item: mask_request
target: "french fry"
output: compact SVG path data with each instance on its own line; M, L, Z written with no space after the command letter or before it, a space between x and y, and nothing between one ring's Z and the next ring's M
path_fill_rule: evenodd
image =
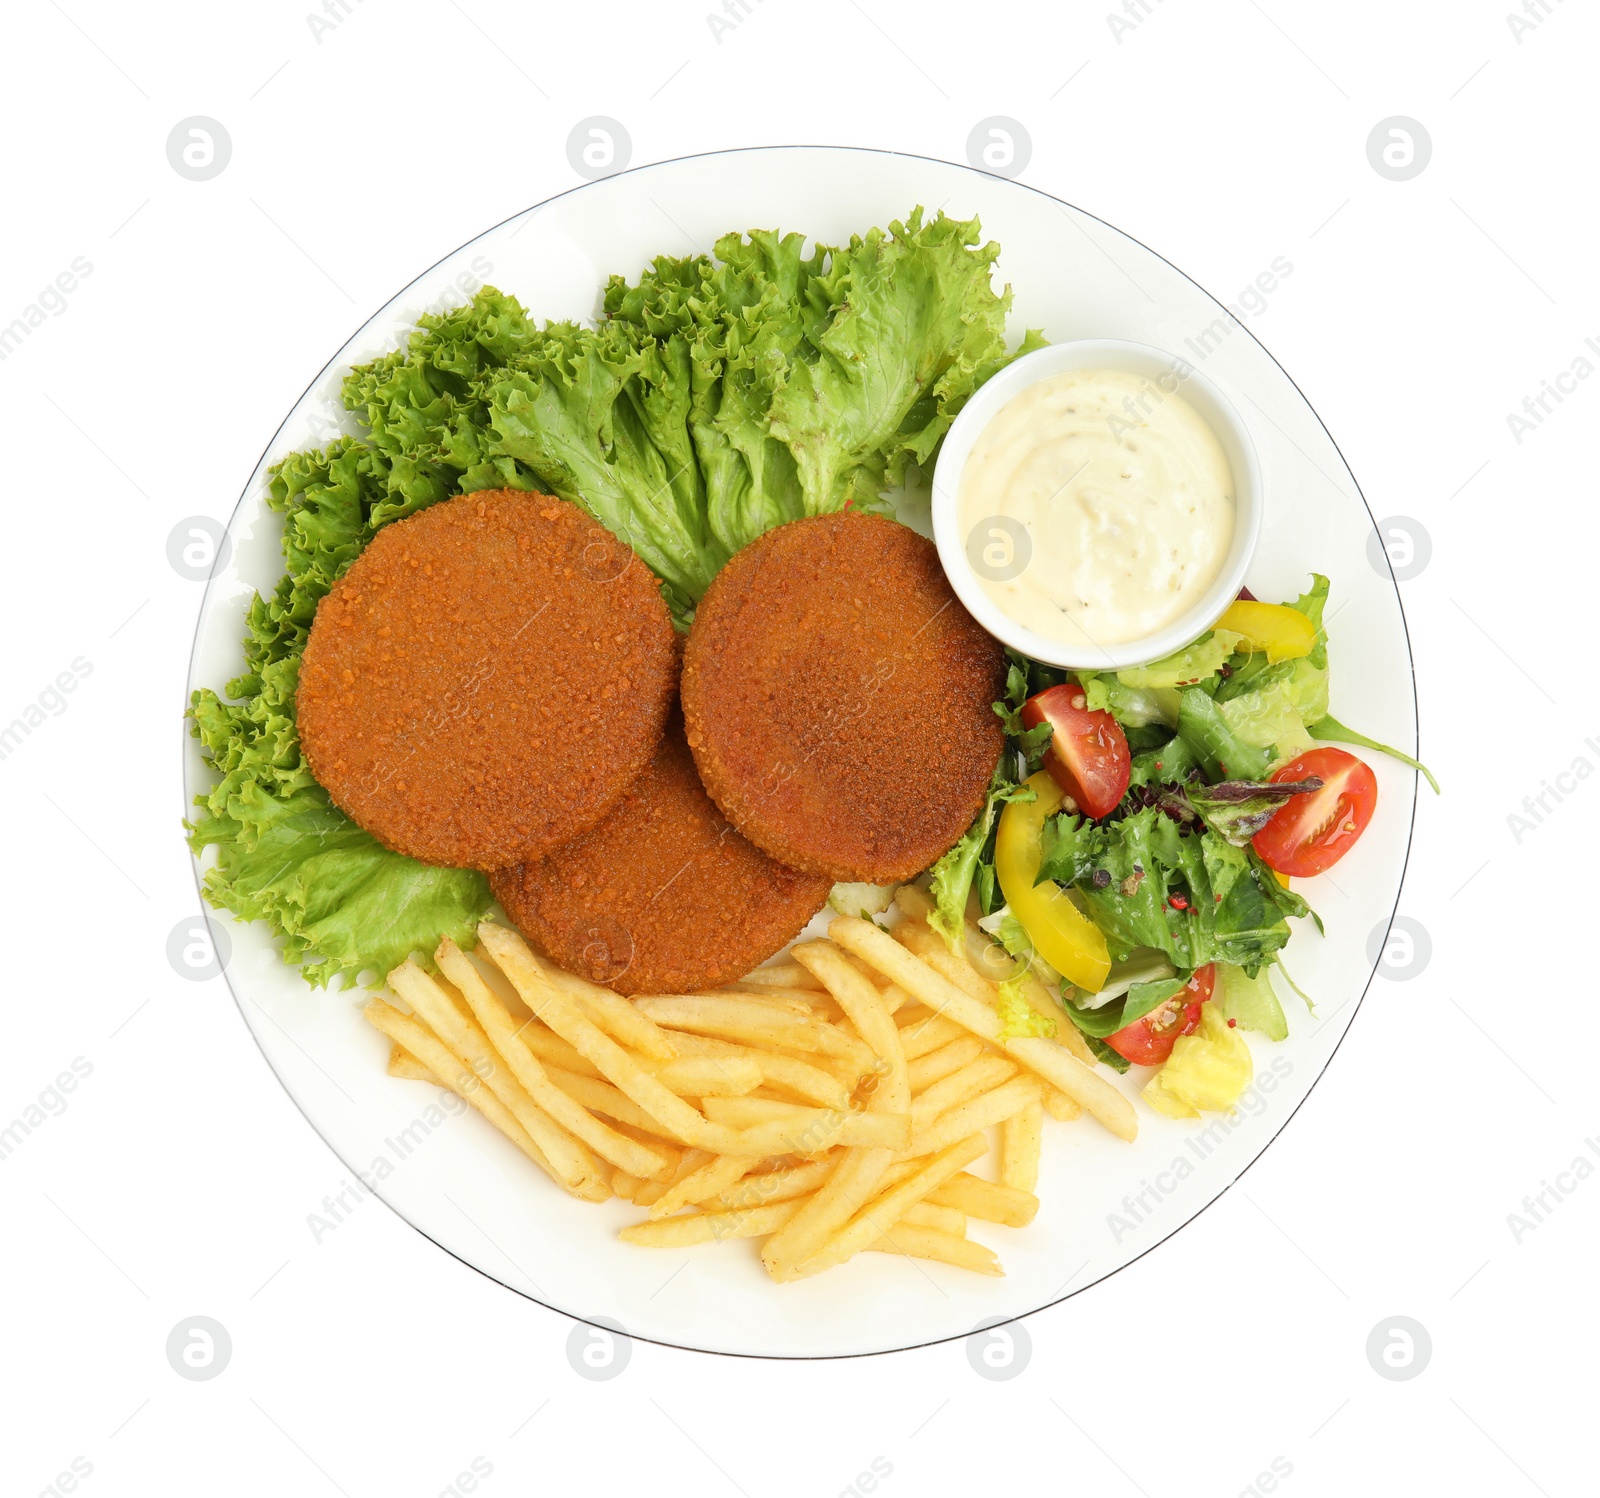
M1131 1141L1137 1134L1137 1119L1129 1100L1057 1043L1037 1036L1001 1040L999 1016L988 1005L966 993L872 923L841 916L830 924L830 937L875 965L921 1001L982 1038L1000 1044L1004 1050L1075 1101L1118 1137Z
M673 1146L672 1155L676 1158L677 1137L669 1132L666 1126L605 1080L569 1072L553 1066L546 1069L551 1082L588 1111L603 1114L620 1124Z
M613 991L574 977L546 964L543 969L550 980L567 989L597 1026L626 1048L657 1061L670 1061L679 1053L672 1038L640 1012L630 1000Z
M658 1061L668 1061L677 1053L673 1038L642 1016L628 999L609 989L560 968L527 949L528 956L548 982L576 1001L588 1017L603 1031L625 1047Z
M922 1015L898 1026L902 1036L902 1049L909 1063L971 1033L952 1019L937 1012L929 1013L925 1011Z
M838 1025L845 1020L844 1012L829 993L806 990L792 990L785 996L792 1002L803 1004L809 1017L825 1023ZM756 993L742 995L748 998L767 998L772 996Z
M648 1247L683 1247L741 1237L762 1237L782 1228L799 1210L801 1201L784 1201L737 1211L689 1214L631 1224L620 1230L619 1237L624 1241Z
M907 1148L913 1137L910 1116L904 1113L839 1111L810 1108L766 1099L707 1097L704 1101L707 1119L743 1131L746 1152L764 1156L787 1151L811 1155L836 1144L893 1149Z
M820 990L822 986L809 971L793 961L785 961L757 968L738 981L738 986L753 990Z
M646 1182L634 1197L635 1204L652 1207L673 1187L689 1177L697 1170L719 1157L698 1149L692 1148L684 1151L673 1170L669 1179Z
M848 1149L825 1183L764 1243L761 1258L771 1278L780 1281L799 1278L798 1263L812 1256L870 1199L893 1154L889 1149Z
M388 1075L399 1078L426 1081L441 1087L447 1086L433 1071L415 1058L398 1043L392 1043L388 1067Z
M445 1085L476 1109L553 1179L562 1184L551 1163L505 1105L477 1078L454 1057L448 1050L419 1020L404 1014L382 999L373 999L363 1009L364 1017L391 1040L401 1045L437 1075Z
M973 1218L1012 1227L1024 1227L1033 1221L1039 1207L1039 1199L1034 1193L1016 1190L961 1171L930 1193L926 1201L952 1207Z
M675 1181L648 1209L651 1220L666 1217L688 1205L699 1204L731 1188L760 1163L758 1158L723 1155L711 1157L690 1173Z
M992 1090L945 1112L929 1127L914 1134L910 1144L898 1157L906 1159L938 1153L965 1138L1004 1121L1039 1098L1040 1084L1035 1076L1020 1075Z
M543 1152L560 1182L575 1195L592 1194L603 1186L609 1195L609 1184L601 1176L587 1150L546 1112L519 1082L508 1064L497 1054L483 1030L467 1017L436 980L409 960L387 974L389 986L407 1002L421 1021L429 1026L456 1060L486 1084Z
M915 1003L911 996L900 986L891 982L881 989L880 996L886 1008L891 1015L895 1015L904 1007ZM855 959L858 963L861 959ZM878 973L877 977L883 977Z
M707 1118L734 1128L746 1129L776 1121L810 1123L830 1111L787 1102L776 1098L747 1096L736 1098L717 1098L707 1100Z
M1056 1021L1056 1039L1081 1062L1091 1068L1097 1064L1097 1060L1076 1024L1066 1017L1063 1006L1056 1001L1035 973L1027 972L1022 979L1021 993L1032 1009L1042 1017Z
M636 1000L644 1012L660 1025L754 1045L786 1045L790 1050L821 1051L822 1045L812 1032L819 1026L809 1006L793 1002L779 1004L753 994L677 994Z
M685 1097L742 1096L753 1091L764 1083L763 1067L753 1058L702 1056L680 1057L655 1067L656 1077L672 1092Z
M841 1109L849 1108L850 1089L837 1077L810 1062L776 1052L754 1049L711 1037L681 1033L677 1039L687 1055L724 1056L752 1061L760 1068L764 1084L777 1087L818 1106Z
M848 1058L863 1072L871 1066L873 1058L869 1048L833 1025L817 1020L807 1005L795 1004L781 1005L756 996L705 994L701 995L645 997L634 1000L642 1012L661 1026L674 1030L686 1030L747 1043L775 1045L800 1051Z
M684 1143L722 1153L745 1153L727 1131L713 1124L670 1091L582 1012L575 1001L548 981L518 934L486 921L478 926L480 940L532 1011L594 1064L604 1077Z
M998 1005L997 986L976 969L968 955L951 952L938 935L924 925L920 930L909 921L895 932L906 946L937 972L970 996L992 1008ZM1023 975L1021 993L1030 1008L1053 1025L1056 1039L1078 1059L1092 1068L1096 1062L1080 1032L1033 973ZM1014 971L1017 965L995 945L994 949ZM978 932L979 940L988 941ZM969 934L977 930L969 926Z
M984 1053L983 1043L969 1034L962 1034L958 1038L910 1063L908 1067L908 1079L913 1097L918 1096L934 1083L968 1065Z
M1131 1103L1112 1085L1053 1041L1038 1037L1019 1037L1005 1042L1006 1051L1076 1103L1116 1136L1130 1142L1137 1137L1138 1122Z
M736 1185L708 1201L706 1205L717 1209L738 1210L792 1199L810 1194L823 1184L837 1166L839 1156L830 1155L787 1168L747 1176Z
M962 953L951 951L941 936L922 923L907 922L896 930L895 936L907 950L915 954L930 968L971 998L993 1010L998 1005L997 987L975 970Z
M988 1143L977 1133L942 1146L918 1171L868 1202L818 1250L793 1268L784 1278L798 1278L813 1275L843 1262L891 1233L909 1208L932 1190L986 1152Z
M517 1022L516 1033L524 1045L547 1067L553 1067L593 1078L599 1078L601 1074L597 1068L566 1041L537 1019L531 1018Z
M907 922L919 922L926 923L935 910L935 903L929 891L915 884L907 884L896 892L896 903Z
M989 1052L928 1088L913 1102L911 1112L913 1134L919 1134L927 1130L944 1113L995 1088L1018 1074L1018 1066L1004 1056Z
M851 965L877 989L881 990L886 986L887 980L868 964L850 954L841 952L840 954L844 961ZM798 949L791 951L791 956L803 966L807 965L798 956Z
M940 1262L981 1274L999 1277L1005 1273L992 1249L974 1241L929 1227L902 1221L890 1232L867 1246L865 1251L893 1254Z
M900 1034L878 990L838 948L828 942L810 942L794 948L794 959L814 973L841 1007L858 1034L887 1072L879 1078L878 1088L884 1114L906 1113L911 1098Z
M965 1237L967 1225L965 1214L958 1209L932 1203L926 1199L912 1205L907 1211L901 1222L935 1229L959 1237Z
M995 984L1016 977L1020 964L975 924L970 915L964 922L963 955L976 976ZM1080 1061L1092 1067L1096 1061L1086 1042L1035 972L1026 971L1021 986L1021 994L1034 1012L1057 1023L1057 1037ZM924 921L933 908L931 897L917 886L911 886L912 893L901 907L906 914ZM1078 1115L1055 1113L1057 1117Z
M670 1157L658 1149L643 1145L612 1130L552 1081L546 1069L525 1043L530 1026L519 1029L497 995L489 988L476 967L451 939L445 938L434 955L442 971L460 993L484 1033L530 1097L563 1128L608 1162L645 1179L660 1179L669 1169Z
M1043 1108L1041 1103L1035 1102L1005 1120L1001 1126L1001 1138L999 1184L1020 1191L1034 1193L1037 1186L1042 1139Z
M1079 1104L1055 1087L1047 1085L1044 1090L1044 1109L1057 1121L1071 1121L1081 1117L1083 1110Z

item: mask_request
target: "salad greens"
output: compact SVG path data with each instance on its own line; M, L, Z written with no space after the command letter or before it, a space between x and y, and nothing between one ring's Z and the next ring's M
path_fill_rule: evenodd
M964 925L969 894L976 888L981 914L988 915L995 907L997 881L994 865L994 843L1000 809L1010 801L1034 801L1036 792L1020 783L1041 764L1052 731L1047 723L1028 731L1021 723L1020 710L1031 691L1029 669L1043 670L1008 648L1008 673L1003 698L992 706L1004 726L1007 742L991 778L984 806L967 833L935 863L930 871L930 890L935 906L928 924L956 949ZM1020 923L1011 923L1020 932Z
M1403 763L1422 774L1436 794L1440 793L1438 783L1431 771L1422 763L1399 750L1369 738L1347 727L1331 716L1325 715L1315 722L1308 724L1307 731L1314 740L1348 744L1382 753Z
M1321 789L1321 778L1313 776L1300 781L1278 782L1228 781L1213 785L1191 783L1173 789L1160 803L1164 809L1181 818L1185 807L1210 830L1235 847L1245 847L1279 809L1293 796Z
M246 614L245 673L227 684L226 700L210 690L196 692L189 713L194 733L221 779L198 802L188 841L196 853L215 845L218 861L205 875L205 898L245 920L262 919L281 939L285 961L300 962L307 981L320 987L339 975L352 980L364 970L384 973L418 949L430 952L443 934L468 943L477 920L491 904L486 878L479 873L426 866L386 849L335 808L304 762L295 725L294 696L300 659L317 603L378 527L440 497L429 484L346 441L322 453L293 455L272 475L269 502L284 514L285 574L270 597L255 596Z
M284 517L285 576L247 609L243 672L221 692L194 693L191 728L220 777L188 827L193 850L218 849L205 881L206 899L244 919L264 919L313 985L379 974L446 934L463 942L492 901L482 874L425 866L389 851L343 816L312 778L300 751L293 706L298 665L318 603L380 527L454 495L503 486L552 493L579 503L653 568L680 628L728 556L776 524L853 505L876 508L914 465L928 465L960 407L991 374L1043 340L1031 332L1014 352L1004 342L1011 291L991 284L998 245L981 242L978 224L916 209L901 223L806 253L803 235L761 231L718 239L714 256L658 257L635 282L611 278L598 325L533 322L515 298L486 286L465 306L425 318L401 348L349 372L341 392L355 434L285 459L271 471L268 503Z
M1184 974L1212 962L1230 962L1256 970L1289 940L1286 917L1308 914L1305 900L1283 887L1250 850L1235 847L1208 830L1188 831L1154 805L1102 824L1074 815L1058 815L1046 823L1040 876L1073 887L1105 937L1113 959L1124 959L1143 947L1162 951Z
M1290 936L1289 918L1316 914L1261 861L1250 842L1270 818L1293 797L1321 788L1317 777L1278 785L1267 776L1323 739L1394 753L1329 717L1327 636L1322 623L1330 582L1316 574L1309 590L1288 606L1308 618L1316 631L1309 653L1275 662L1236 631L1219 627L1161 661L1115 672L1075 672L1087 709L1110 712L1128 740L1131 756L1127 790L1117 808L1098 822L1072 811L1059 813L1044 822L1038 882L1059 882L1104 934L1114 968L1100 994L1084 994L1056 978L1066 1012L1098 1058L1125 1071L1128 1064L1105 1039L1178 998L1195 969L1217 964L1215 1004L1221 1019L1281 1040L1288 1026L1269 976ZM984 928L1010 953L1045 974L1023 925L1005 908L993 910L993 822L1009 790L1045 759L1050 729L1025 730L1021 709L1028 696L1064 679L1064 674L1014 656L1004 702L994 705L1006 725L1009 748L982 819L934 873L941 928L957 929L970 889L978 890Z
M1215 999L1224 1018L1236 1022L1238 1027L1259 1031L1275 1042L1285 1039L1288 1033L1287 1020L1270 980L1271 969L1264 968L1253 976L1240 967L1231 965L1218 968Z
M1122 997L1102 1006L1081 1009L1073 1014L1073 1021L1084 1035L1099 1039L1103 1039L1150 1013L1164 1003L1182 993L1186 985L1186 978L1176 977L1132 984Z
M997 985L997 1010L1001 1021L1000 1036L1001 1040L1028 1037L1053 1037L1057 1031L1057 1023L1055 1019L1037 1012L1028 1002L1022 991L1026 968Z
M935 863L930 872L930 890L935 906L928 923L954 947L963 929L969 892L977 885L980 907L987 912L993 901L996 884L993 844L1000 808L1009 801L1030 801L1036 798L1033 790L1019 783L1010 771L1006 761L1014 756L1003 754L993 774L983 810L964 836Z
M718 239L714 256L658 257L636 283L612 276L599 325L533 324L515 299L487 287L467 306L426 318L404 348L350 373L343 402L366 426L370 447L434 476L450 494L492 487L540 489L574 501L633 547L659 577L681 622L729 555L778 523L856 505L872 506L916 464L925 465L968 396L1009 360L1003 329L1012 294L990 284L997 244L980 244L978 224L937 215L925 224L920 208L903 222L806 255L803 235L760 230ZM1039 345L1031 333L1018 353Z

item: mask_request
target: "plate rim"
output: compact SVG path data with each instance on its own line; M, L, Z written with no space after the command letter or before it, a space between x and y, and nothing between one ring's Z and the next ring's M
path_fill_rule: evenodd
M689 161L762 152L847 152L933 163L1019 187L1097 223L1156 257L1227 316L1283 375L1322 430L1347 473L1376 536L1382 537L1375 514L1346 456L1312 402L1272 351L1204 285L1136 236L1064 198L1016 178L928 154L870 146L817 143L767 143L691 152L633 165L552 194L503 217L436 258L363 319L310 379L267 439L229 515L224 534L230 535L241 508L250 496L252 481L302 402L316 389L360 331L441 265L509 223L561 199L625 176ZM1415 838L1421 775L1413 769L1411 807L1393 905L1383 926L1384 937L1349 1020L1300 1099L1251 1158L1198 1209L1131 1258L1082 1285L1040 1305L1006 1316L983 1318L975 1329L888 1348L835 1352L748 1352L706 1347L623 1331L628 1340L704 1356L793 1363L887 1357L964 1340L979 1330L1011 1325L1053 1309L1109 1280L1159 1248L1217 1204L1272 1147L1312 1095L1353 1028L1370 991L1399 908ZM436 1239L380 1193L372 1193L398 1219L457 1262L521 1298L570 1321L616 1335L595 1313L585 1315L558 1307L507 1282ZM220 547L200 600L186 673L185 714L181 720L178 765L183 820L187 822L193 809L184 765L192 739L187 714L200 642L200 628L224 553ZM226 967L220 972L247 1032L275 1081L319 1140L347 1170L358 1170L325 1136L273 1064L244 1011L244 1004ZM1379 547L1395 598L1408 661L1414 729L1413 757L1421 761L1421 720L1414 651L1402 594L1386 549ZM202 919L217 919L205 899L200 855L189 852L189 861Z

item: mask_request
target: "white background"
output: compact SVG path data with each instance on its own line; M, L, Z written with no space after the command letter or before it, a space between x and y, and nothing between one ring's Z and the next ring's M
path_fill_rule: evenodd
M532 12L501 0L329 1L339 22L317 37L298 5L259 3L236 19L193 7L18 0L4 22L7 220L0 260L0 327L81 256L93 270L0 366L0 434L8 462L0 719L9 722L80 657L91 674L0 767L10 905L0 1125L19 1115L78 1057L90 1075L0 1163L0 1474L6 1494L46 1494L77 1458L82 1493L408 1495L501 1489L820 1495L873 1491L956 1493L1015 1486L1184 1497L1270 1492L1589 1493L1597 1183L1563 1173L1600 1133L1590 1060L1592 844L1600 792L1587 778L1518 839L1506 819L1579 757L1600 767L1600 711L1590 706L1595 476L1588 382L1518 442L1506 417L1600 339L1593 285L1593 16L1560 0L1519 38L1498 6L1129 0L1137 24L1115 36L1101 7L730 0L739 23L717 38L701 2ZM353 328L419 270L492 222L576 183L566 137L592 114L624 122L636 163L729 146L806 141L872 145L962 160L977 120L1015 117L1034 143L1023 178L1135 234L1227 302L1280 255L1294 267L1249 326L1294 376L1339 442L1377 515L1420 520L1433 558L1402 590L1416 654L1424 752L1447 794L1423 800L1402 911L1430 935L1432 960L1409 981L1377 981L1334 1064L1283 1136L1237 1187L1175 1238L1105 1284L1029 1321L1033 1361L1009 1383L978 1378L960 1343L856 1362L781 1365L637 1346L619 1378L590 1383L568 1366L568 1323L460 1266L371 1200L317 1243L306 1221L344 1174L266 1069L221 981L187 983L166 962L166 936L196 903L178 824L182 686L201 589L168 567L166 536L186 516L225 518L279 418ZM233 1359L212 1382L180 1380L164 1354L169 1330L198 1314L228 1328ZM167 134L192 114L221 120L234 143L227 170L196 184L167 164ZM1434 144L1426 171L1393 183L1368 164L1368 132L1393 114L1421 120ZM1428 1329L1432 1360L1409 1382L1380 1378L1364 1350L1373 1327L1400 1314Z

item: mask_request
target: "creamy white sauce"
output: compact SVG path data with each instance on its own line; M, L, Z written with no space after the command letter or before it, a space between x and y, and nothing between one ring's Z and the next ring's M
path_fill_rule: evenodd
M980 434L961 473L957 509L962 536L986 593L1003 612L1019 624L1059 643L1112 645L1137 640L1171 623L1195 605L1220 571L1235 534L1234 476L1214 432L1179 393L1176 373L1155 380L1111 369L1070 371L1029 386L1004 406Z

